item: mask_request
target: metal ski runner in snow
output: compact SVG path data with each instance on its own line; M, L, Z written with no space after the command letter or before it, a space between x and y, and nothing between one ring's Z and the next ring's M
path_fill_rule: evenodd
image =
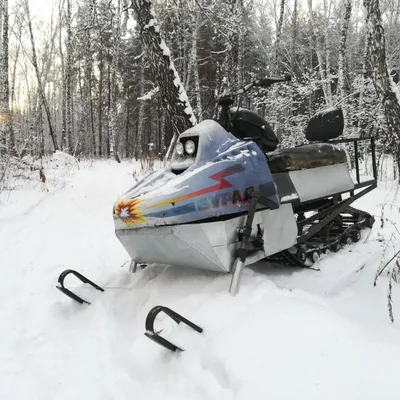
M206 120L181 134L173 145L172 157L164 168L149 175L118 199L113 210L116 235L131 257L133 264L163 264L206 269L233 274L230 290L231 294L237 294L242 267L266 258L278 262L301 266L315 262L322 252L337 251L346 243L359 241L361 228L371 227L374 221L370 214L351 207L353 202L376 187L375 139L337 139L343 132L343 114L340 108L327 109L311 118L306 130L306 137L311 143L294 148L276 150L278 141L272 129L264 119L254 112L233 105L233 96L248 90L255 86L268 87L276 83L290 81L288 76L284 78L265 78L254 82L234 93L219 99L218 104L221 108L218 121ZM358 161L361 144L372 154L373 177L361 177ZM342 145L353 146L355 177L348 168L349 161Z
M88 284L94 288L99 291L104 292L104 289L99 286L80 273L74 270L69 269L64 271L60 274L58 280L59 286L56 286L57 289L64 294L69 297L73 300L81 304L91 304L89 301L85 300L65 287L65 282L64 284L65 278L69 275L73 275L77 278L82 282Z
M203 329L174 311L169 308L162 306L156 306L150 310L146 318L145 325L146 331L144 335L156 343L165 348L174 352L178 350L179 351L184 351L183 349L172 343L160 335L160 331L155 331L154 327L154 323L156 318L158 314L162 312L172 319L178 324L182 322L197 332L202 333Z

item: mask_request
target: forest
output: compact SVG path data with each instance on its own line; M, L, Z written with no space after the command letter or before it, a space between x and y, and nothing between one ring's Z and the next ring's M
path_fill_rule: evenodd
M400 0L0 0L0 311L0 400L89 400L93 399L200 400L399 400L400 333Z
M260 89L251 96L239 96L239 104L253 109L266 118L279 137L281 147L303 144L305 126L313 113L332 106L342 107L345 118L345 136L375 136L379 155L393 155L399 164L400 134L400 105L399 84L400 62L400 0L394 0L153 0L54 0L46 16L33 15L34 2L30 0L0 0L0 131L0 158L22 159L27 154L37 158L60 149L79 158L164 158L173 135L204 119L217 117L216 99L227 90L236 89L263 76L292 76L291 84L280 84L268 89Z

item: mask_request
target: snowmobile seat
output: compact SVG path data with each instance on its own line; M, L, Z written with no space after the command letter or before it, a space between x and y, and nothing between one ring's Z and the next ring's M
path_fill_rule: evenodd
M296 170L307 169L343 163L347 163L347 157L345 151L338 146L326 143L319 143L315 144L309 144L293 148L280 149L268 154L270 170L273 173L294 171Z

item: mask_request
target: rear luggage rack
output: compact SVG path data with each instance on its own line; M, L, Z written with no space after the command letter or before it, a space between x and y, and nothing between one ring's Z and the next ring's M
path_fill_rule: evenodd
M376 158L375 137L365 137L363 138L344 138L340 139L330 140L326 143L334 144L349 143L353 143L356 174L356 178L357 182L355 185L355 189L358 189L375 184L374 189L377 185L378 174L377 169ZM363 182L360 181L359 151L358 143L362 141L370 141L372 159L373 179ZM354 194L354 190L351 194L352 195Z

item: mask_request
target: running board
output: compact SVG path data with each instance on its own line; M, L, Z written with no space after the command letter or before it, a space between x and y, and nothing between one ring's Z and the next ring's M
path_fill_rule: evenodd
M174 311L166 307L162 306L156 306L150 310L146 318L145 325L146 332L143 334L151 340L169 350L174 352L178 350L180 351L184 351L183 349L170 342L166 339L159 335L154 329L154 322L157 316L161 312L163 312L172 319L178 324L182 322L198 332L202 334L203 329L193 323Z
M91 304L91 303L83 299L65 287L64 282L65 278L69 275L72 274L84 283L86 283L98 290L104 292L104 289L97 285L93 282L78 272L70 269L63 271L60 275L58 279L58 282L60 286L56 286L57 289L70 298L75 301L81 304Z

